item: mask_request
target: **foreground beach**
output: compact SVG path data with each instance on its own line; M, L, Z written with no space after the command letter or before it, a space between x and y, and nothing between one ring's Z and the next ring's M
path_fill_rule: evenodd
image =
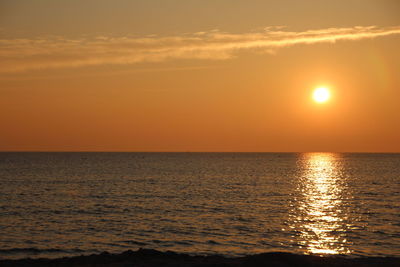
M273 253L265 253L241 257L229 258L217 255L209 256L193 256L172 252L161 252L156 250L146 249L140 249L136 251L129 250L119 254L111 254L106 252L85 256L67 257L55 259L31 259L9 260L0 260L0 266L140 266L144 267L163 266L277 266L281 267L298 266L347 266L351 267L364 266L380 266L391 267L400 266L400 258L390 257L372 257L352 258L340 256L331 256L323 257L308 255L301 255L277 252Z

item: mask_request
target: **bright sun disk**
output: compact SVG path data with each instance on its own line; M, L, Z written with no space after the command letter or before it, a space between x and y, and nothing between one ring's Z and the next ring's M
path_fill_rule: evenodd
M330 93L328 88L324 87L318 87L320 88L316 88L313 93L313 98L316 102L321 103L323 103L329 100L330 96Z

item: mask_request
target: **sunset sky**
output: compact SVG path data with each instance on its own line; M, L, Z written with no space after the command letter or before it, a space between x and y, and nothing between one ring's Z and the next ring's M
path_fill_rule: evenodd
M324 151L343 152L400 152L400 1L396 0L281 0L277 1L255 0L85 0L56 1L52 0L0 0L0 151L207 151L282 152ZM313 90L322 86L330 90L331 98L323 103L313 102Z

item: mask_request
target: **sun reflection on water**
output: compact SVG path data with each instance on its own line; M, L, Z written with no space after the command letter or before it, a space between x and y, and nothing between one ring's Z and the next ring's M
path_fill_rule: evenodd
M291 215L291 227L299 231L297 243L308 253L315 254L346 254L352 252L348 249L346 237L346 220L347 218L345 210L342 209L342 204L345 187L345 183L341 174L342 168L335 158L336 154L322 153L313 153L304 155L300 162L303 172L299 180L298 187L299 194L294 204L295 208L295 212Z

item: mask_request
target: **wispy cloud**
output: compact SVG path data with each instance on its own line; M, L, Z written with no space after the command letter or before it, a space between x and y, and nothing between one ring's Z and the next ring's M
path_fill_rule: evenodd
M94 38L68 39L59 37L49 38L23 39L0 39L0 72L19 72L40 69L90 66L110 64L131 64L143 62L158 62L176 59L197 59L220 60L232 58L239 52L244 50L273 52L280 48L303 44L330 43L345 40L358 40L376 38L384 36L400 34L400 26L382 28L374 26L358 26L346 28L331 28L296 32L283 30L283 27L267 27L263 31L238 34L232 34L218 31L200 32L178 36L159 37L151 36L142 38L132 37L117 37L99 36Z

